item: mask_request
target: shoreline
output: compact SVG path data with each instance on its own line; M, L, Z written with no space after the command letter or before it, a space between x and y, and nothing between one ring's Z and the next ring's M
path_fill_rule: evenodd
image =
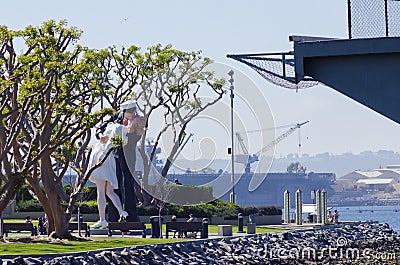
M40 255L18 255L0 256L0 263L5 264L118 264L124 263L129 264L236 264L305 264L318 262L318 264L365 264L378 261L387 264L398 264L400 260L400 235L393 231L387 224L375 222L356 222L322 226L315 228L300 228L282 232L198 240L183 242L128 247L76 253Z

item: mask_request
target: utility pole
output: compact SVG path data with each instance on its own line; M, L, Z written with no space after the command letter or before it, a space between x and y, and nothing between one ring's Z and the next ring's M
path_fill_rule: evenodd
M232 191L230 199L231 204L232 203L236 203L235 196L235 189L234 191L235 182L234 177L235 179L234 162L234 110L234 105L233 107L234 99L234 87L233 83L234 81L233 77L235 71L231 70L227 73L230 77L229 82L230 82L230 86L231 110L231 153L232 173L231 179L232 185Z

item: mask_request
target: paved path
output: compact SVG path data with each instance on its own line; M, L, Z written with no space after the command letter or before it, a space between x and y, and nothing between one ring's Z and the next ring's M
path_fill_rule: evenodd
M264 227L281 229L296 230L300 230L316 228L321 226L320 224L310 223L305 223L299 226L294 224L269 225L262 225L256 227ZM108 229L91 229L91 237L108 237ZM19 233L9 233L9 237L27 237L31 234L27 232L21 232ZM243 236L250 235L245 232L243 233L238 233L234 231L237 231L237 227L233 227L233 236ZM130 234L125 234L124 237L136 237L141 238L141 234L142 233L138 232L132 235ZM216 233L209 233L208 238L223 238L223 236L220 236ZM113 237L121 237L121 232L114 232ZM78 236L78 232L75 231L71 234ZM151 235L147 234L147 238L151 238ZM82 237L84 234L84 230L81 233ZM171 232L170 237L171 239L173 235ZM244 230L247 230L246 226L244 226ZM196 238L199 239L199 236ZM163 236L165 237L165 233Z

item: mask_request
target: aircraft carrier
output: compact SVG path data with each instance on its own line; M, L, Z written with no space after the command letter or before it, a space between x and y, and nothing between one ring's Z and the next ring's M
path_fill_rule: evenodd
M297 162L293 170L286 172L270 173L255 173L251 172L251 164L255 163L259 161L259 156L264 152L274 147L280 142L309 122L309 120L301 123L279 126L279 128L289 128L255 154L249 154L244 140L240 133L235 133L237 140L242 152L235 155L235 163L244 164L244 173L240 174L235 174L234 178L235 202L240 205L247 206L265 206L272 205L283 206L283 194L287 189L290 193L292 206L294 207L294 195L297 190L303 191L303 203L313 203L315 191L324 189L329 195L334 193L332 186L336 182L336 177L335 173L322 173L306 172L306 169ZM232 191L232 174L221 170L217 173L212 170L206 173L192 172L188 169L186 173L168 173L167 178L173 182L176 180L186 185L199 185L212 186L214 197L225 201L230 201L230 195ZM249 183L253 177L263 182L253 191L249 191ZM190 134L180 148L175 156L177 157L186 144L194 134ZM162 164L162 160L155 160L155 166L161 170ZM161 154L161 149L158 148L156 155ZM301 145L299 141L299 149Z
M285 172L283 173L255 173L235 174L236 185L234 187L236 197L236 203L243 206L265 206L274 205L283 206L283 194L286 189L290 192L292 207L294 207L294 199L295 193L299 188L303 193L303 203L314 203L314 197L312 193L319 189L324 190L329 194L333 194L332 185L335 183L336 177L335 173L323 173L305 172L293 173ZM173 182L176 178L180 182L186 185L207 185L217 178L221 178L221 183L226 183L224 189L227 185L232 188L231 174L227 173L217 174L201 174L185 173L183 174L168 174L167 178ZM250 181L253 176L256 178L261 178L265 177L263 181L258 188L253 191L249 191L249 185ZM231 188L221 197L217 199L225 201L230 201ZM222 194L212 185L209 186L213 186L214 194Z

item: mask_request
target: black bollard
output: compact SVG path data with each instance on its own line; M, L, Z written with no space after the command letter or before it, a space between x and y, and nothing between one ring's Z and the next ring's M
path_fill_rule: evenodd
M158 219L160 219L159 216L151 216L150 218L151 228L152 238L160 238L160 221L162 226L163 220L163 216L161 216L161 220Z
M244 233L243 226L243 217L241 213L239 213L238 216L238 231L236 232L240 233Z
M201 238L208 238L208 220L207 218L203 218L202 221L202 227Z

